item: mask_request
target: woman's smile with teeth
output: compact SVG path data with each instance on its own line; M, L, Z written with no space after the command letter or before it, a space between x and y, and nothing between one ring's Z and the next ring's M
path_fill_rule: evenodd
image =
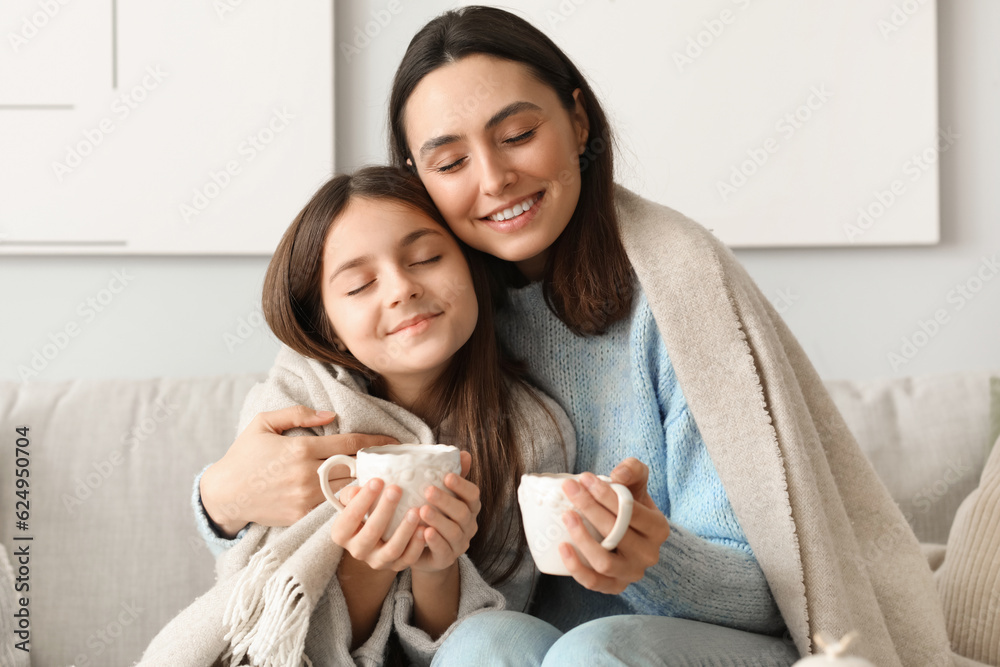
M510 208L505 209L493 215L487 216L488 219L499 222L513 218L528 210L537 200L534 195Z

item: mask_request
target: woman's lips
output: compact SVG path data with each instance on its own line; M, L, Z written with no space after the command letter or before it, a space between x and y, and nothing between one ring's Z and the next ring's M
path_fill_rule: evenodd
M480 221L495 231L502 233L509 233L518 231L528 225L534 218L540 210L540 205L545 195L545 191L542 191L536 195L536 200L529 209L514 217L503 221L496 221L489 218L481 218Z

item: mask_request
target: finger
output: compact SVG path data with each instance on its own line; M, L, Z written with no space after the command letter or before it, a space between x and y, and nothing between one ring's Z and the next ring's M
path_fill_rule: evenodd
M465 492L473 497L469 500L453 496L437 487L430 487L425 492L425 498L430 505L440 510L445 516L462 525L466 525L477 517L481 508L477 492L470 492L467 488Z
M387 563L393 564L402 557L408 546L414 533L417 531L419 523L419 517L416 510L412 509L406 512L403 520L386 543L378 549L378 558L383 560Z
M362 491L363 487L348 484L348 485L341 488L339 494L339 498L342 504L346 506L352 501L352 499Z
M643 539L651 540L657 542L657 547L669 537L670 531L669 524L664 514L654 507L650 508L641 504L634 504L628 532L635 532Z
M355 455L359 449L394 444L399 444L398 440L389 436L349 433L347 434L336 434L320 436L303 436L302 440L309 446L312 457L317 460L325 460L336 454Z
M460 553L435 527L426 527L423 532L425 541L433 557L440 562L453 560Z
M379 543L393 517L396 508L402 496L401 489L395 485L388 485L384 490L375 507L370 513L367 521L358 533L358 537L367 545L373 548ZM375 481L371 480L369 484Z
M421 519L447 542L452 550L457 553L464 553L467 549L467 541L461 525L450 519L432 506L426 505L419 510ZM428 538L428 547L431 542ZM425 530L425 538L428 537Z
M474 483L468 480L450 473L444 477L444 483L446 487L457 495L461 500L478 514L481 499L479 487ZM441 494L446 496L449 494Z
M562 489L573 505L598 531L602 535L608 535L613 528L617 515L600 502L589 490L573 479L568 479L562 483ZM608 488L616 503L612 505L617 512L617 495ZM600 484L604 483L594 477L594 481ZM595 491L600 492L600 489L595 487Z
M599 574L584 564L570 544L563 543L559 545L559 552L564 564L572 577L585 588L600 592L611 592L614 586L614 580Z
M447 493L436 487L431 486L424 494L428 504L424 507L432 507L440 511L442 515L460 525L464 525L474 520L479 513L479 507L471 508L466 502Z
M332 422L336 417L335 413L327 411L316 411L301 404L280 410L258 413L254 419L258 431L280 434L289 429L296 427L308 428L325 424Z
M352 501L344 502L346 508L341 511L335 520L331 532L331 536L334 542L341 546L345 546L350 539L357 534L364 520L365 515L369 512L382 490L382 480L373 480L368 484L356 490Z
M471 470L471 463L472 459L471 454L465 451L460 452L461 472L461 477L466 478Z
M648 467L640 461L632 456L623 461L614 469L610 475L613 482L622 484L628 488L632 494L634 498L638 499L647 495L647 486L649 471Z
M424 552L426 545L424 537L424 530L418 528L411 536L406 548L402 554L392 566L399 571L411 566L416 563Z
M621 557L603 548L600 543L593 538L584 526L582 520L576 512L568 511L563 514L562 519L568 530L574 545L590 564L591 568L600 574L609 576L613 574L617 563Z

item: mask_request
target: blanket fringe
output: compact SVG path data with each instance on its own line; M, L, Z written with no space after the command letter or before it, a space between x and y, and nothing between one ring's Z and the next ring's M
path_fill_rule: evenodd
M291 577L280 578L274 577L265 584L264 595L264 609L251 638L248 654L253 664L265 667L297 667L302 663L311 610L305 599L304 589L301 584Z
M252 556L246 567L238 574L223 617L223 623L230 628L224 638L230 643L222 659L230 664L239 664L245 656L252 641L256 625L264 610L265 601L263 594L266 584L281 564L270 547L265 546Z

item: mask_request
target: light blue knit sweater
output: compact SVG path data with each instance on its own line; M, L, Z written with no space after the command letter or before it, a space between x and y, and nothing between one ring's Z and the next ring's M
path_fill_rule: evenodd
M577 337L546 307L539 282L509 291L512 305L498 314L498 329L502 342L526 363L543 390L558 401L569 415L577 434L576 472L589 471L606 475L626 457L634 456L650 467L648 489L652 499L669 520L672 533L661 548L659 563L617 597L589 591L569 577L549 577L538 594L536 614L565 631L594 618L624 613L682 617L760 633L777 634L785 627L765 579L739 525L682 392L643 291L637 291L631 318L615 323L602 337Z

